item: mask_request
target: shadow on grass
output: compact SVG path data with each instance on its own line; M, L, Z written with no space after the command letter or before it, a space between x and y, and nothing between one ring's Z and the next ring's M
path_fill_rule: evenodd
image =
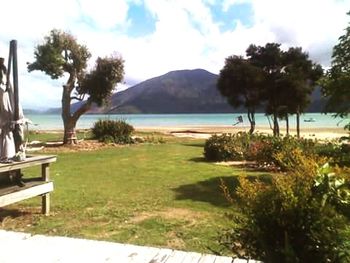
M192 184L182 185L176 188L172 189L176 194L176 200L191 200L195 201L206 202L219 207L228 207L232 205L226 198L221 187L222 184L227 187L232 197L234 197L236 190L239 185L238 176L225 176L221 177L217 177L202 181ZM272 183L271 182L271 174L261 174L259 175L248 175L246 176L249 180L254 181L258 180L268 184Z
M204 143L203 142L199 142L197 143L183 143L180 145L192 147L197 147L204 148Z
M234 193L238 185L238 181L237 177L230 176L232 177L217 177L202 181L192 184L182 185L176 188L172 189L176 194L176 200L189 200L205 202L209 203L216 206L223 207L227 207L231 205L226 199L220 186L222 181L223 181L226 186Z
M1 223L4 219L9 217L13 219L20 217L22 217L30 213L26 211L23 211L15 209L6 209L0 208L0 221Z
M206 162L210 163L203 157L195 157L188 160L192 162L203 163L201 162L208 163Z

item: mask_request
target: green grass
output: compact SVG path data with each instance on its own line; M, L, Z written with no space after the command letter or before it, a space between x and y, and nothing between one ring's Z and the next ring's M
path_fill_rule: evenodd
M0 218L3 229L7 229L35 233L87 238L152 246L169 247L177 249L210 253L223 250L218 243L219 236L230 224L226 214L232 210L220 189L220 179L224 179L228 185L235 185L234 176L240 174L241 170L205 162L203 156L203 141L197 140L171 138L164 144L153 144L147 143L128 146L104 148L100 150L79 152L59 152L57 162L51 165L51 178L54 182L55 189L50 200L52 213L48 218L40 214L40 198L34 198L12 205L0 210ZM23 171L27 177L39 173L38 169L31 168Z

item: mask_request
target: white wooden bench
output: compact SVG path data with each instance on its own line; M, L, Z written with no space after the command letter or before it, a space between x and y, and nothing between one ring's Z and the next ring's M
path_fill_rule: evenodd
M50 181L49 168L50 163L56 162L56 156L31 156L27 157L25 161L16 162L10 163L0 163L0 173L12 171L19 170L35 166L41 166L41 176L36 178L22 178L23 182L26 184L22 187L14 184L8 184L10 183L0 185L0 207L6 206L10 204L24 200L33 197L38 196L42 196L42 213L49 216L50 210L50 194L53 190L53 182Z

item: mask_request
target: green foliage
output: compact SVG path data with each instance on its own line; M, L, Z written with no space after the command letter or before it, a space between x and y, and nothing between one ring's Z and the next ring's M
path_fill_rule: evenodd
M53 79L57 79L62 76L66 72L79 74L87 67L87 62L91 55L86 46L78 44L76 39L71 34L54 29L55 30L51 30L50 34L44 38L44 43L37 46L34 53L35 62L28 64L28 71L30 72L36 70L43 71Z
M206 141L204 148L204 155L207 161L227 161L250 160L254 160L261 166L271 165L276 168L286 171L293 168L291 167L298 162L298 155L303 153L312 156L314 155L314 150L315 142L307 139L300 139L288 136L284 137L277 137L260 134L251 134L241 132L234 134L214 135Z
M264 136L260 136L255 140L260 143L260 149L256 150L257 154L252 158L256 160L260 165L272 165L283 171L286 171L292 169L294 165L298 163L299 154L308 154L311 158L314 154L314 141L306 139L301 139L294 137L288 136L282 137Z
M310 156L300 155L298 162L294 167L293 171L285 175L279 174L273 175L271 183L250 180L245 177L239 179L240 185L236 192L237 196L235 203L239 206L242 216L233 218L237 227L227 232L225 236L225 241L231 248L235 254L241 257L252 258L268 262L350 262L350 245L349 241L350 235L348 227L349 221L339 211L334 203L341 202L349 207L349 185L337 178L323 167L319 170L316 163Z
M112 57L98 58L96 62L95 68L82 79L78 88L77 86L77 91L79 95L87 94L89 95L89 99L95 103L99 106L103 106L112 93L117 83L121 82L123 78L124 72L124 62L121 57L114 56L110 56Z
M161 136L147 135L147 136L143 138L144 142L155 144L162 144L166 143L166 142L165 138Z
M350 167L350 144L346 143L326 142L328 143L323 143L315 145L315 151L317 155L324 157L329 158L332 165L337 165L342 167L346 166Z
M207 161L219 161L240 160L244 160L245 158L244 153L245 155L246 150L249 145L250 135L246 133L239 133L235 134L214 135L208 139L205 143L204 150L204 155Z
M326 73L325 77L321 79L320 84L322 88L323 93L327 98L327 103L324 111L328 112L335 113L335 116L338 116L348 120L348 118L350 111L350 91L349 87L350 83L350 25L345 30L345 34L339 38L339 43L333 48L332 63L331 67ZM350 120L346 126L348 130L350 127ZM347 14L350 15L350 12Z
M111 143L124 144L128 144L133 142L131 135L134 130L133 126L129 125L129 124L122 120L98 120L94 125L92 129L93 138L97 139L102 142Z
M307 53L303 52L301 48L296 48L292 47L287 51L280 50L280 44L274 43L268 43L264 46L259 46L251 45L247 50L247 55L252 64L260 68L264 74L263 89L261 93L261 98L265 105L265 113L273 117L274 135L279 135L279 129L278 118L288 118L288 114L299 114L304 111L310 102L310 97L315 85L315 81L321 77L323 72L321 66L313 63L309 58Z
M323 71L321 66L312 62L307 53L303 52L301 48L296 47L292 47L287 51L280 50L280 44L276 43L268 43L264 46L260 46L250 45L246 51L246 58L239 56L231 56L226 58L224 67L220 72L217 86L223 96L227 97L229 103L234 107L244 106L247 110L249 120L251 124L250 134L254 131L255 123L255 111L258 106L263 104L265 107L265 113L272 116L274 128L274 135L279 135L279 131L278 118L288 118L288 114L299 114L304 111L310 102L310 97L316 82L322 75Z
M226 59L224 68L220 72L219 78L217 84L219 90L223 96L227 97L228 102L235 108L243 106L248 110L248 118L251 124L251 128L250 133L253 133L255 125L255 113L256 109L261 103L260 91L263 90L261 85L263 79L263 75L260 69L250 63L250 61L240 56L231 56Z
M350 208L350 177L345 175L345 171L339 170L339 168L336 174L327 162L326 164L321 167L317 176L315 180L314 192L317 194L321 201L321 205L325 206L326 203L332 203L335 207L339 208L346 207Z

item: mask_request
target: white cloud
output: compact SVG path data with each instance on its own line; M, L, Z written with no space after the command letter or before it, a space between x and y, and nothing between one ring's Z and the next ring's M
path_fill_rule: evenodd
M92 0L77 0L80 8L80 13L82 17L87 19L91 19L97 27L104 30L107 29L111 29L118 25L125 25L127 22L128 3L126 1L118 0L119 1L111 0L98 0L100 1Z
M27 73L26 62L33 61L34 48L53 27L68 31L77 37L78 42L87 46L93 55L90 65L92 66L97 56L106 56L116 51L120 52L125 61L126 84L120 85L120 89L135 82L163 74L171 70L201 68L217 73L222 67L226 57L233 54L244 55L246 48L252 43L263 46L266 42L281 42L284 47L295 46L302 46L304 50L308 51L313 59L325 65L329 64L331 51L339 36L344 33L343 29L348 25L349 18L345 15L349 7L350 1L328 0L232 0L219 1L215 0L102 0L98 1L88 0L73 1L69 0L52 1L42 0L23 1L13 0L2 3L2 10L16 10L16 12L2 12L2 21L9 21L1 30L0 43L0 56L8 57L8 42L12 39L17 39L19 44L20 95L25 107L55 107L60 105L61 87L65 80L51 81L49 77L40 72ZM248 27L237 21L236 26L224 32L220 32L219 23L214 19L211 8L215 6L225 12L241 3L247 3L252 6L253 20ZM131 37L126 33L129 23L128 12L131 4L143 5L156 21L154 32L142 37Z
M311 0L305 1L301 0L287 1L266 0L264 1L254 0L251 2L254 9L255 20L255 24L259 24L265 26L267 30L275 34L276 40L288 46L302 46L304 50L309 51L311 55L314 54L312 48L317 45L324 48L323 53L330 50L336 43L339 36L343 34L343 28L346 27L348 19L346 13L350 5L350 1L318 0ZM329 60L320 59L316 56L313 56L314 59L321 63L329 64Z

